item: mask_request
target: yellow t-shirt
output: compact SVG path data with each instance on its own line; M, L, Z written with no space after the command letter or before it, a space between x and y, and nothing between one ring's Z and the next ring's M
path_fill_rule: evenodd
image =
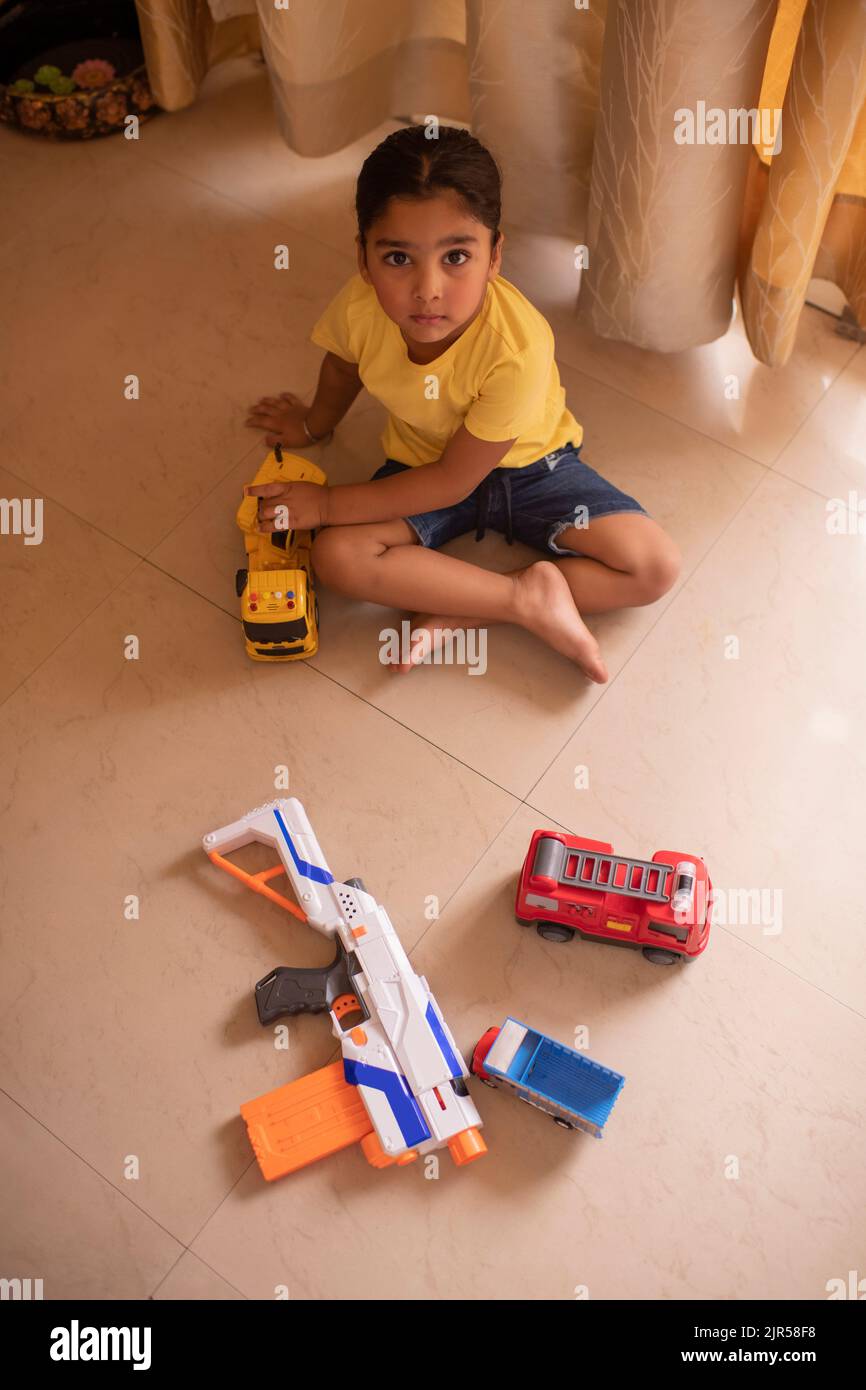
M416 467L438 459L461 423L475 436L486 441L517 439L498 466L521 468L570 441L576 446L582 443L583 429L567 407L554 356L554 336L547 321L512 283L500 276L488 282L483 307L456 341L434 360L420 365L411 361L399 327L383 310L373 287L357 272L342 288L314 326L309 340L346 360L357 363L363 385L390 413L381 441L386 456Z

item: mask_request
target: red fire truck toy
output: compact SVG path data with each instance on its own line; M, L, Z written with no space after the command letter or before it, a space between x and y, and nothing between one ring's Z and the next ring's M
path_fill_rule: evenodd
M648 861L616 855L610 844L552 830L541 829L534 831L518 884L515 908L517 920L523 926L535 925L542 938L557 942L569 941L576 933L594 940L641 949L646 960L664 966L697 957L707 946L711 919L712 887L706 866L699 856L661 849Z

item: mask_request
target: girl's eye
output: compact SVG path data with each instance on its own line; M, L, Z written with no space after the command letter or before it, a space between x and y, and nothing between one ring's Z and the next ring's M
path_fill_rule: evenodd
M458 261L447 261L448 264L455 268L464 264L470 257L469 253L459 248L456 248L446 254L446 258L452 256L460 256L465 259ZM407 253L397 250L386 254L384 258L384 263L396 265L390 258L396 256L403 257L407 257ZM405 262L401 261L395 268L402 268Z

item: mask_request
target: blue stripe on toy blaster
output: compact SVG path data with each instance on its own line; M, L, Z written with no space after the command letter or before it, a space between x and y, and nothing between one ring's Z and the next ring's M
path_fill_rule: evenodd
M452 1077L463 1077L468 1073L454 1051L445 1033L442 1022L435 1010L431 1001L428 1005L425 1017L450 1068Z
M287 845L294 863L299 873L317 883L328 885L334 882L333 874L326 868L322 868L312 864L300 858L284 819L278 808L274 808L274 815L283 838Z
M418 1104L410 1089L405 1077L389 1070L346 1059L344 1063L344 1076L349 1084L382 1092L387 1099L407 1148L419 1144L430 1138L431 1134Z

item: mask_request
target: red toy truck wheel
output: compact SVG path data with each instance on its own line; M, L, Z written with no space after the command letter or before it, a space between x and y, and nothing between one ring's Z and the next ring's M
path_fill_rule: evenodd
M518 916L516 918L519 925L529 928L535 926L538 933L543 939L553 942L562 943L570 941L575 936L575 930L569 927L565 927L558 924L550 924L545 920L529 919Z
M495 1083L484 1070L483 1063L501 1030L497 1025L488 1029L476 1045L474 1049L470 1066L471 1073L492 1087Z
M643 957L651 963L663 966L673 964L678 964L685 960L691 959L680 953L675 953L664 948L644 947L642 950Z

